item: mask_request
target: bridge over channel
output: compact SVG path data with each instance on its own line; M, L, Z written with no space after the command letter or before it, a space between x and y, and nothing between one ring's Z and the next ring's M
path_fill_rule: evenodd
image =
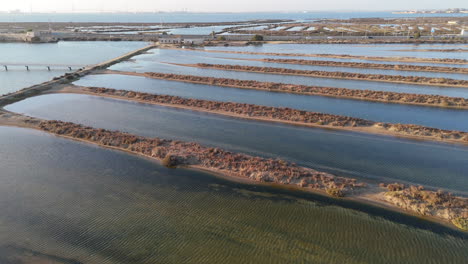
M39 68L44 69L48 69L46 70L51 71L53 69L66 69L70 71L85 67L90 65L78 64L57 64L35 63L30 63L24 62L26 63L16 62L0 62L0 70L7 71L13 67L24 67L25 70L28 71Z

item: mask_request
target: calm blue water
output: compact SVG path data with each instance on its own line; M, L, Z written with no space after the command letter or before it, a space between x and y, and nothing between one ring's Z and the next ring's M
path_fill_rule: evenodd
M58 70L58 69L50 71L50 72L44 69L33 70L28 72L23 68L15 67L15 69L11 69L6 73L0 69L0 95L6 94L12 92L14 92L27 87L45 82L51 80L55 77L60 76L70 71L65 70Z
M458 67L468 67L467 65L451 64L426 63L414 62L405 62L383 61L375 61L363 59L349 59L327 58L316 57L298 56L280 56L264 55L242 54L233 54L220 52L212 53L208 53L203 56L223 58L242 58L253 59L272 58L291 59L314 60L334 61L355 62L359 62L374 63L395 65L404 64L416 65L427 66L435 66ZM229 49L221 49L218 51L229 51ZM313 47L314 44L300 44L303 45L309 45ZM310 54L319 54L312 51L311 50ZM407 56L411 56L414 54L410 52ZM207 51L213 47L206 47ZM332 53L332 50L328 51L328 52ZM436 46L432 48L439 48ZM459 47L458 45L453 47ZM269 44L263 44L266 45L271 45ZM279 43L275 45L280 45ZM255 50L251 52L256 52ZM257 52L262 52L261 50Z
M97 22L122 22L145 23L161 23L161 21L165 23L190 22L231 22L264 19L280 19L305 20L327 18L347 19L352 18L381 17L387 18L396 17L432 17L441 15L424 14L412 15L393 14L390 12L320 12L298 13L290 13L286 12L282 13L275 13L142 13L136 14L132 13L108 14L23 14L0 14L0 22ZM466 14L443 14L442 16L456 17L461 16L466 16Z
M417 263L461 263L468 258L466 235L450 236L443 227L376 208L278 189L232 183L200 172L168 169L146 159L25 129L0 127L0 263L113 263ZM377 180L403 181L446 189L466 195L468 188L468 149L463 146L415 141L388 137L249 121L208 114L83 95L54 94L30 98L6 107L10 110L48 119L58 119L143 135L199 142L203 144L266 157L283 158L310 167L340 175ZM110 75L86 77L78 83L93 83L130 90L151 91L206 99L238 101L375 117L405 119L466 128L461 112L418 107L368 103L348 100L269 93ZM301 20L322 17L363 17L402 16L385 13L353 13L261 14L0 14L0 21L35 21L167 22L234 21L261 18L285 18ZM0 45L0 61L72 64L94 64L142 47L144 43L105 42L67 43L39 45L15 44ZM238 78L322 83L341 86L370 87L375 83L303 78L288 78L174 67L159 63L156 55L141 55L136 62L121 63L117 68L139 71L164 71L188 74L208 74ZM23 73L18 67L7 73L0 71L0 94L16 90L61 74L63 70L47 72L42 68ZM422 92L443 92L466 95L462 89L455 90L423 87ZM377 89L420 89L408 86L395 86L379 83ZM184 54L167 53L160 58L184 61ZM201 54L192 58L201 59Z
M180 169L168 169L146 159L25 129L0 127L0 209L1 207L0 260L1 264L22 263L88 263L111 264L134 263L339 263L461 263L468 257L466 236L418 219L367 206L274 188L237 184L202 173ZM33 260L29 262L13 261L18 259Z
M197 142L207 145L260 156L286 159L308 167L331 172L340 175L373 179L384 179L392 181L406 181L427 186L435 186L461 192L468 191L468 149L464 146L415 141L390 137L292 126L252 121L190 111L85 95L67 94L52 94L27 99L9 106L7 110L47 119L69 121L97 127L123 131L144 136L151 136Z
M96 64L113 58L148 45L146 42L139 42L125 41L121 42L95 41L62 41L57 43L30 44L28 43L0 43L0 49L2 53L0 62L29 63L46 63L57 64L88 65Z
M184 34L188 35L192 34L199 35L208 35L212 33L213 32L220 32L227 28L238 26L239 25L225 25L221 26L214 26L200 27L180 28L176 28L168 30L168 34L173 34L175 35L180 34L184 35Z
M445 95L447 96L468 98L468 89L419 85L413 85L393 83L333 79L283 75L242 72L205 69L167 64L170 63L210 63L229 64L230 60L208 57L186 51L161 49L153 49L151 54L140 55L133 58L134 60L113 65L109 68L113 70L144 72L157 72L205 76L221 78L228 78L246 80L253 80L267 82L275 82L306 85L332 87L356 89L399 92L408 93ZM239 64L243 63L236 60L232 62Z
M238 102L281 107L287 107L312 111L357 117L376 121L396 123L416 124L440 128L468 131L468 111L406 105L378 103L316 96L308 96L282 93L278 93L204 85L153 79L135 76L113 75L89 75L74 83L77 85L103 87L124 90L181 96L188 98L194 98L210 100Z
M89 65L96 64L119 56L147 45L145 42L61 42L57 43L39 44L17 43L0 43L0 95L3 94L16 91L29 86L47 81L68 71L67 66L71 66L73 70ZM3 65L10 63L20 64L22 66L9 66L9 72L4 71ZM29 73L23 65L29 64L46 64L41 66L31 66ZM50 63L52 71L47 71L46 65ZM51 65L58 64L58 66Z
M152 52L156 52L161 58L158 60L163 61L168 57L173 61L179 63L196 63L200 61L208 63L230 64L239 65L245 65L265 67L270 67L294 69L307 70L336 71L351 72L371 74L399 75L408 76L422 76L436 78L440 77L467 80L468 76L467 74L448 73L424 72L415 72L392 70L366 69L343 67L329 67L319 66L301 65L272 63L267 63L255 61L249 61L244 59L261 59L266 57L271 58L275 58L275 56L267 56L244 54L214 53L188 49L182 50L172 50L162 49L158 51L153 50ZM152 56L142 56L137 59L150 61L151 60L157 60ZM458 67L462 68L467 65L458 65ZM288 59L295 58L293 57L288 57ZM324 60L327 58L318 58ZM339 60L343 62L347 60ZM314 59L309 57L309 60ZM441 66L440 64L436 66Z
M254 61L250 61L231 59L225 59L224 64L245 65L251 66L266 67L280 68L293 69L303 70L324 71L331 71L346 72L368 74L396 75L405 76L417 76L435 78L448 78L462 80L468 80L468 75L464 74L456 73L449 73L427 72L421 72L413 71L415 72L392 70L386 70L361 68L343 67L314 66L310 65L302 65L275 63L269 63Z
M228 47L206 47L206 49L213 50L233 50L238 51L261 52L286 53L324 54L344 54L362 56L385 56L431 58L445 58L468 59L468 54L464 52L418 52L418 50L433 49L443 49L466 48L465 44L373 44L349 44L345 45L341 44L264 44L266 45L254 46ZM400 50L412 50L411 52Z

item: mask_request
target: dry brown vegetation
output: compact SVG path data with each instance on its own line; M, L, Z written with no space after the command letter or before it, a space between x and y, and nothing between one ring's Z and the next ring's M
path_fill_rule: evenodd
M443 139L456 140L468 143L468 133L464 132L438 129L416 125L381 123L358 118L300 110L296 109L265 106L241 103L204 100L178 97L179 96L162 95L143 93L105 88L91 87L85 87L84 91L95 94L112 96L124 99L129 99L151 103L188 107L197 110L215 112L222 114L233 114L237 116L249 118L260 118L273 121L285 121L300 124L312 124L318 126L322 126L345 127L378 128L384 131L390 131L405 136L405 135Z
M383 74L368 74L344 72L315 71L313 70L302 70L282 68L249 66L243 65L229 65L198 63L196 67L212 69L235 71L242 71L260 73L285 74L288 75L297 75L324 78L332 78L347 79L384 82L399 82L416 84L421 85L436 85L453 86L468 87L468 80L461 80L445 78L434 78L418 76L385 75Z
M468 52L468 49L463 49L459 48L461 49L416 49L418 50L412 49L405 49L395 50L398 51L415 52L415 51L420 52L442 52L449 53L456 52L454 53L464 52Z
M213 172L221 173L230 176L248 179L261 182L271 182L302 187L322 191L337 198L354 193L358 195L367 192L373 193L375 189L368 188L364 182L359 182L355 179L339 177L326 173L316 171L308 168L300 167L293 163L277 159L268 159L231 152L216 148L202 146L196 143L186 142L156 138L149 138L137 136L126 133L93 128L77 124L59 121L46 121L32 118L34 122L30 122L31 117L23 120L33 125L33 127L56 135L75 139L107 147L115 148L157 159L169 167L184 166L191 166ZM385 201L393 205L419 214L431 216L441 219L450 221L459 228L467 230L468 217L467 212L467 198L455 196L447 192L427 190L423 187L408 186L396 183L397 184L383 184L379 186L388 188L388 192L380 193Z
M384 199L404 209L416 212L423 215L434 216L448 220L460 222L466 221L468 218L468 199L466 198L454 196L453 194L439 190L437 191L427 190L422 186L407 186L403 184L396 183L387 185L388 191L384 196Z
M229 175L261 182L270 182L294 185L320 190L340 190L330 193L343 195L367 186L363 183L359 183L354 179L339 177L326 173L316 171L308 168L300 167L295 164L279 159L268 159L231 152L216 148L205 147L196 143L154 138L146 138L120 132L94 128L66 122L56 121L44 121L39 124L40 129L54 134L86 141L105 146L122 149L130 152L158 159L165 162L165 166L193 166L216 172L220 172Z
M371 126L375 124L374 122L358 118L329 114L306 111L288 108L274 107L250 104L231 102L214 101L179 97L178 96L162 95L104 88L92 87L85 87L85 91L96 94L102 94L120 97L126 99L133 99L153 103L176 105L185 106L197 109L201 109L209 111L216 111L230 113L243 116L271 118L271 119L288 121L326 125L333 126L347 126L351 127L362 126Z
M392 64L365 63L353 62L329 61L313 60L287 59L278 59L266 58L259 61L262 61L272 63L293 64L306 65L318 66L339 67L365 68L374 69L394 70L403 71L411 71L434 72L457 73L468 73L468 68L447 67L433 66L421 66L417 65L397 64L392 65Z
M376 101L390 103L414 104L441 107L464 108L468 108L468 99L462 98L433 95L399 93L382 91L364 90L341 88L324 87L277 83L267 82L262 82L250 80L243 80L186 75L155 73L144 73L144 75L152 78L187 82L211 85L249 89L270 91L275 92L292 93L308 95L316 95L363 100Z

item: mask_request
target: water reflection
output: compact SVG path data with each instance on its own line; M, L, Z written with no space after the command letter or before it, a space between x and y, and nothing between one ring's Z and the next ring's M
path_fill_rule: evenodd
M258 46L224 47L210 47L207 49L220 50L225 50L225 49L241 51L263 52L284 53L295 53L318 54L345 54L361 56L379 56L402 57L435 58L446 58L465 59L468 57L462 52L431 52L419 51L417 50L440 49L450 49L465 48L465 44L381 44L345 44L347 45L339 44L266 44ZM410 49L415 50L410 52L400 50L408 50Z
M84 95L62 94L55 94L31 98L9 106L8 110L47 119L56 119L89 125L94 127L125 131L134 134L198 142L207 145L260 156L284 158L302 165L346 176L379 179L383 178L393 181L406 181L414 183L465 192L468 188L468 181L466 173L468 169L468 150L463 146L423 142L357 133L342 132L244 120L183 110Z
M71 42L66 42L35 44L21 43L0 43L0 95L17 91L23 88L48 81L69 71L67 66L71 66L73 70L89 65L96 64L119 56L147 45L145 42L86 42ZM30 65L30 71L26 71L24 65ZM6 72L3 67L5 64L9 66ZM47 70L46 65L51 65L51 71ZM18 64L15 66L9 65L9 63Z
M188 67L170 64L167 63L173 63L192 64L196 63L235 64L252 64L252 62L244 62L236 60L230 60L205 56L204 53L191 53L191 51L170 50L162 49L156 49L151 51L154 54L145 54L134 57L132 61L127 61L114 65L109 69L123 71L146 72L158 72L224 78L228 78L246 80L254 80L264 82L274 82L316 86L334 87L365 90L388 91L404 93L431 94L468 98L468 89L459 88L417 85L393 83L365 81L339 79L317 78L298 76L269 74L245 72L228 71Z
M153 79L141 77L112 74L113 75L89 75L74 83L77 85L103 87L124 90L179 96L184 97L220 101L228 101L280 107L287 107L311 111L356 117L377 121L394 123L415 124L438 128L468 131L467 110L460 110L397 104L389 104L337 98L279 93L205 85L187 83Z

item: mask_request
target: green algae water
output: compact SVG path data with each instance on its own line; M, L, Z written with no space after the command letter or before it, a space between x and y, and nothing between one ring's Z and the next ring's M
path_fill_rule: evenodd
M41 132L17 128L0 127L0 205L2 209L0 216L0 263L38 263L94 263L463 263L468 257L468 242L466 234L444 231L443 227L425 223L415 218L400 216L393 222L383 213L363 208L353 209L330 200L280 189L234 183L203 173L180 169L167 169L150 160L90 145L55 137Z

